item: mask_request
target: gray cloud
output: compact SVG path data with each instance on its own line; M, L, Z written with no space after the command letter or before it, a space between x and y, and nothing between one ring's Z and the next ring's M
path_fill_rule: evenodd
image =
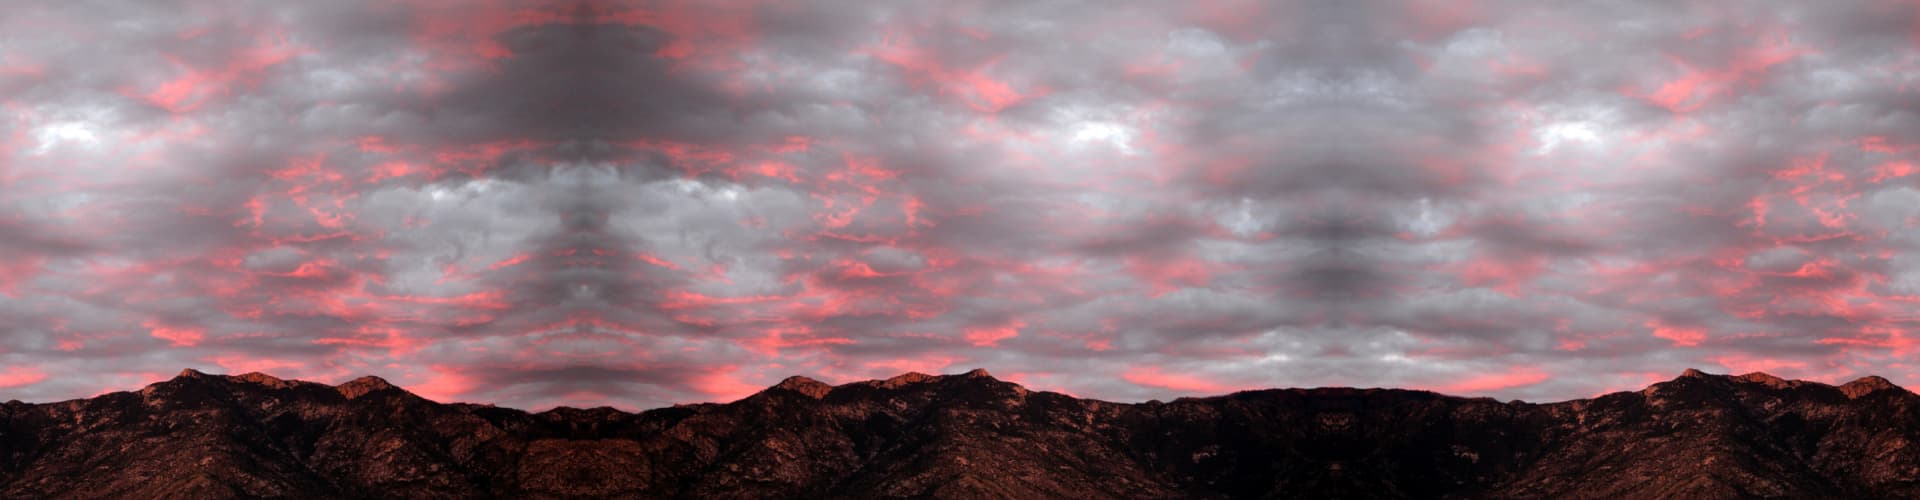
M0 247L0 361L0 391L24 399L58 399L135 386L189 366L338 381L375 373L434 397L530 406L611 404L631 408L735 397L796 373L837 381L980 366L1037 387L1122 400L1269 386L1410 386L1504 397L1562 399L1639 386L1691 366L1834 380L1872 372L1909 384L1914 276L1916 147L1914 6L1872 2L1741 10L1651 3L1254 3L486 2L457 5L425 1L392 4L40 6L10 14L0 27L25 34L0 45Z

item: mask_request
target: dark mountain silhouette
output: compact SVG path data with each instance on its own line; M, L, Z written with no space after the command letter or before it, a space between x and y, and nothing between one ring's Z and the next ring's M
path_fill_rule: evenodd
M1757 375L1723 376L1693 371L1641 390L1546 405L1453 397L1423 391L1335 388L1266 390L1125 405L1028 390L980 371L942 377L919 374L833 386L798 376L734 403L684 405L632 414L612 409L561 408L536 414L484 405L434 403L371 376L335 386L254 375L222 376L189 371L141 390L49 404L6 403L0 410L0 495L9 498L429 497L486 498L636 497L641 498L1050 498L1920 498L1920 397L1877 376L1836 386Z

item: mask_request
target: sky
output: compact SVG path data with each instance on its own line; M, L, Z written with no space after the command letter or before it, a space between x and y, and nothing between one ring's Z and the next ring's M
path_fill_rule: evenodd
M1639 388L1692 368L1837 382L1872 373L1915 386L1920 378L1920 2L1888 0L1743 2L1243 1L398 1L260 2L256 1L22 2L0 18L0 399L51 401L137 388L188 368L333 382L374 374L430 398L537 409L563 405L636 409L738 398L797 374L833 383L979 368L1032 388L1124 402L1272 387L1398 387L1546 402Z

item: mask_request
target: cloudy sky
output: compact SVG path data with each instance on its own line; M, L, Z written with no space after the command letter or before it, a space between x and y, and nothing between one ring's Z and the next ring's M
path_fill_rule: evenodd
M227 374L254 371L331 383L373 373L431 398L542 408L558 405L636 408L737 398L793 374L837 382L979 368L1035 388L1126 402L1263 387L1392 386L1547 402L1641 387L1691 368L1838 382L1869 373L1915 385L1920 378L1920 3L1897 0L1759 3L1398 1L1008 2L506 1L415 0L404 2L39 2L0 13L0 400L51 401L135 388L189 367Z

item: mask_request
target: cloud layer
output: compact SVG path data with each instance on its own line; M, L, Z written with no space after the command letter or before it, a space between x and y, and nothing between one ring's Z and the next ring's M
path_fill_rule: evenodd
M1543 401L1637 387L1693 367L1837 381L1868 373L1920 384L1920 230L1920 5L1903 1L1783 2L1765 9L1662 2L1057 2L455 1L399 2L108 2L9 9L0 59L0 395L48 401L137 386L187 367L333 381L376 373L430 397L538 408L560 405L638 408L739 397L794 373L837 381L985 367L1004 378L1083 396L1132 401L1272 386L1398 386Z

